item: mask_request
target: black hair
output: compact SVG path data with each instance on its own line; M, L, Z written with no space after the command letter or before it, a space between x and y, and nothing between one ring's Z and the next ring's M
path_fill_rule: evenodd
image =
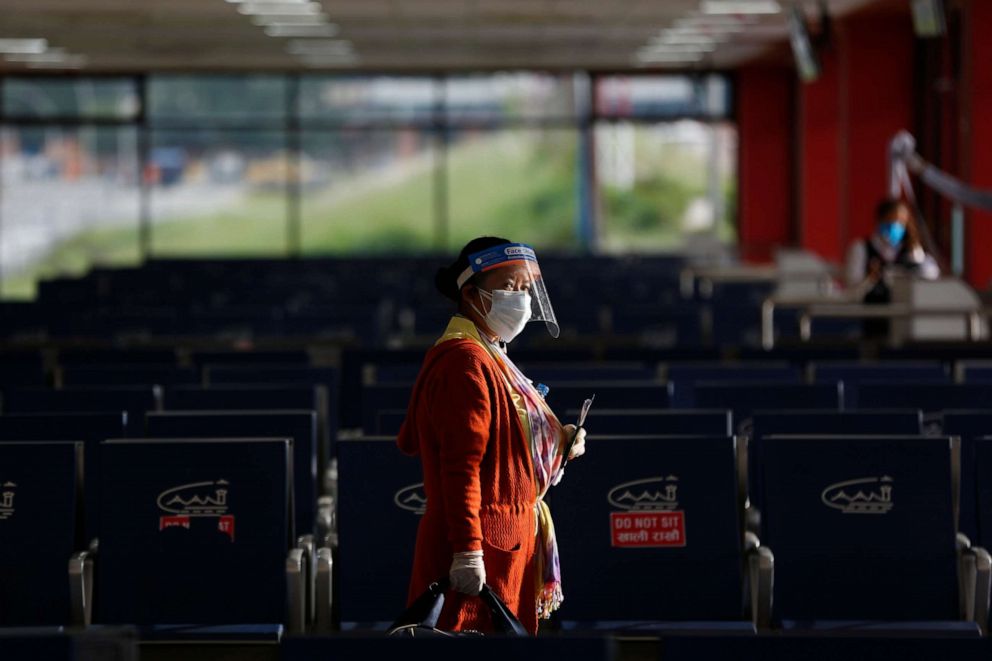
M510 244L509 240L498 237L485 236L473 239L464 246L456 259L449 266L439 268L435 276L435 286L442 295L456 303L460 302L460 289L457 283L458 276L469 266L468 256L495 246Z
M904 204L902 200L894 198L885 198L878 203L875 211L876 221L881 222L885 221L893 214Z

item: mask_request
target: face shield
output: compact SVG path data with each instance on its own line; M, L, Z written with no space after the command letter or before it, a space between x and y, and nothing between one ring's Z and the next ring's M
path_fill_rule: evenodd
M469 266L458 276L457 283L459 290L475 274L510 266L526 269L530 282L530 289L532 313L530 321L544 321L550 336L558 338L560 331L538 263L533 247L520 243L500 245L469 255Z

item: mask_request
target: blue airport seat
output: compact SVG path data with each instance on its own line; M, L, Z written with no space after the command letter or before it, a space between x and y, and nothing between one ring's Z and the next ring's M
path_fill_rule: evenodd
M216 351L212 350L194 351L190 357L193 364L198 368L202 369L209 365L227 364L232 365L257 365L261 366L270 365L291 365L306 367L310 362L310 357L308 351L302 349L296 350L283 350Z
M240 410L263 409L310 409L317 412L319 441L318 452L320 467L326 466L330 458L334 456L334 441L336 437L336 427L332 436L331 412L334 406L329 397L326 387L319 385L314 386L273 384L269 385L234 385L214 386L207 388L195 386L178 386L165 389L163 396L163 410Z
M979 635L977 624L964 620L959 592L954 513L953 446L956 440L944 437L894 436L766 436L758 460L762 465L763 541L775 555L773 608L775 619L786 629L859 629L858 621L910 631L930 626L949 634Z
M338 450L339 480L338 526L339 542L336 581L338 588L338 610L343 628L384 628L402 612L406 605L417 531L425 501L420 460L401 454L393 438L378 437L340 442Z
M764 436L788 434L889 435L918 435L922 433L922 415L919 410L905 409L887 410L828 411L818 410L761 410L753 412L751 438L756 439Z
M755 383L741 382L699 382L694 387L694 407L710 409L731 409L735 423L738 427L757 410L781 409L786 410L807 409L830 410L841 411L842 393L843 387L839 384L797 384L762 382Z
M143 430L145 416L147 412L161 409L161 390L158 386L148 387L98 387L53 389L8 389L3 391L2 398L3 413L86 413L116 411L127 411L127 431L129 435L139 436Z
M660 658L666 661L765 661L837 661L841 659L853 661L870 661L878 659L897 659L901 661L932 661L936 659L953 659L957 661L977 661L987 658L990 651L988 639L950 637L918 631L880 636L868 629L838 632L800 635L779 634L763 636L666 636L660 643Z
M717 347L703 346L682 346L663 348L644 346L622 342L617 343L609 342L602 348L602 359L609 361L641 361L649 364L691 362L719 361L722 356L721 352Z
M395 380L404 383L413 383L426 353L426 349L400 349L396 350L380 349L347 348L342 351L340 373L340 406L341 410L340 425L342 429L360 428L363 424L362 388L365 383L365 373L369 367L377 368L388 365L416 366L406 378ZM439 326L437 330L439 336L443 327ZM378 383L384 380L374 380Z
M115 413L66 413L10 414L0 415L0 443L7 441L80 441L84 443L84 463L86 474L83 515L86 540L91 540L97 536L99 521L99 488L101 472L100 445L103 440L126 437L127 433L127 413L123 411Z
M586 427L590 433L614 435L731 435L733 430L732 416L729 411L689 409L678 410L670 409L600 409L595 403L589 412ZM375 425L370 433L374 435L397 435L406 415L406 409L385 409L377 412ZM564 424L576 423L579 409L567 409L560 420Z
M563 382L576 381L619 381L628 380L641 381L657 379L657 369L638 362L582 363L573 364L563 363L535 363L517 364L522 372L533 381L550 385Z
M293 482L295 535L314 534L315 525L318 476L316 447L317 439L317 422L315 412L310 410L255 410L236 411L168 411L149 414L147 422L147 437L153 438L228 438L256 436L292 438Z
M973 409L992 408L992 384L923 384L899 382L890 383L866 383L854 386L857 390L856 400L859 408L873 409L886 408L918 408L927 413L937 412L948 409Z
M751 303L729 297L718 301L712 301L709 305L709 311L712 322L711 327L711 342L720 347L761 347L761 330L762 318L760 301Z
M44 307L38 301L0 300L0 337L14 339L19 335L24 334L36 336L45 332L47 327L48 316Z
M809 365L814 382L830 382L843 381L847 383L855 383L871 381L883 381L890 382L903 380L914 382L922 381L929 382L949 382L950 378L949 370L945 364L937 361L924 362L896 361L869 363L844 361L818 362Z
M676 409L600 409L595 404L589 411L585 427L590 434L601 435L654 435L677 436L682 435L733 436L733 421L730 411L722 410ZM576 423L579 413L579 409L569 409L561 420L563 424Z
M317 661L325 659L404 659L410 661L506 661L510 659L557 659L573 661L611 661L620 658L617 642L607 637L581 637L559 636L517 638L496 636L474 637L404 639L392 637L360 635L287 637L280 646L280 661Z
M88 347L84 348L64 347L59 349L57 356L58 364L63 367L125 366L139 368L147 366L176 366L178 361L176 351L172 349L155 349L151 348L139 349L121 349Z
M878 356L880 360L939 360L947 362L965 360L992 360L992 344L985 342L936 341L915 341L896 347L883 346L878 348Z
M859 345L855 343L845 343L841 344L831 343L803 342L797 343L778 341L772 349L741 347L737 353L739 361L786 361L793 364L807 364L814 361L856 361L861 357L861 351Z
M267 387L285 386L294 387L308 386L319 388L318 396L323 397L325 401L316 409L321 418L322 436L326 436L330 444L336 437L340 422L338 404L340 375L336 368L273 363L257 365L231 364L207 365L204 369L204 383L210 387L230 387L240 385L263 385ZM322 459L328 459L332 454L322 455ZM331 453L329 445L327 449Z
M401 384L389 384L365 386L361 388L361 404L362 408L361 425L362 430L368 434L378 426L377 418L380 411L386 411L407 410L413 386L413 382Z
M367 365L363 375L363 385L414 383L421 369L421 363L406 363L371 365Z
M914 384L933 384L950 383L950 374L946 364L934 361L926 362L893 361L873 363L847 362L832 362L814 363L809 366L814 383L830 383L843 382L845 386L845 408L859 408L857 398L860 386L865 384L902 382Z
M177 386L164 389L163 410L243 410L256 408L277 409L307 409L318 410L327 393L319 386L259 385L229 385L208 387L192 386Z
M978 497L977 486L983 479L983 474L978 471L976 460L976 444L979 438L992 435L992 410L961 410L944 410L942 418L941 433L948 436L958 436L961 440L961 467L959 525L959 531L968 536L970 540L979 545ZM985 534L987 542L992 542L992 529Z
M957 374L959 381L969 384L984 384L992 383L992 361L986 360L972 360L968 361L962 361L957 364Z
M405 420L407 411L404 407L403 409L385 409L377 411L375 415L375 422L373 428L367 431L367 435L390 436L396 436Z
M753 631L745 594L744 559L737 484L735 440L731 437L613 437L596 435L587 440L589 459L571 463L562 482L551 490L551 507L559 540L565 600L559 614L566 628L645 628L662 626L700 628L707 621L714 630Z
M595 394L594 408L611 409L666 409L670 407L671 397L671 385L655 380L635 381L629 380L611 381L573 381L562 383L549 383L550 391L546 398L552 409L564 422L568 422L566 412L572 409L578 409L586 399Z
M612 305L609 309L609 334L613 336L632 336L656 346L700 346L705 340L702 320L703 310L698 303L664 304L655 302L650 304L630 304L622 306ZM587 318L596 318L588 313L588 302L581 301L578 308L578 313Z
M349 349L342 351L341 361L340 400L342 429L367 428L373 421L365 417L369 411L362 400L364 393L363 386L386 386L413 385L419 372L427 349ZM593 347L548 347L537 348L511 347L511 356L515 362L524 365L528 363L545 363L572 364L590 362L595 359ZM405 408L407 400L398 406L389 406L385 408ZM436 335L441 336L443 325L436 328Z
M762 507L761 465L756 458L761 454L763 438L772 435L832 434L841 435L919 435L923 433L923 418L920 410L901 410L844 411L782 410L754 411L751 424L747 437L747 471L748 491L752 507L759 511Z
M41 353L36 351L9 351L0 351L0 388L19 387L44 387L48 385L46 371Z
M973 540L977 545L992 543L992 479L988 476L992 476L992 435L974 439L974 466L977 518L978 522L976 536Z
M68 625L71 616L70 601L69 559L83 546L82 523L83 443L0 442L0 540L0 627L58 625Z
M126 386L155 385L166 386L183 384L196 385L200 383L200 375L196 369L171 366L147 365L138 365L121 366L113 365L73 366L60 368L58 374L59 384L64 387L105 386Z
M800 369L786 363L742 363L738 364L702 363L700 364L674 364L667 367L667 380L673 384L674 390L673 406L681 408L689 408L693 406L694 384L701 382L716 382L733 383L742 382L799 383L801 379Z
M97 560L94 623L168 628L183 624L176 637L191 636L190 625L238 625L233 634L239 639L278 640L287 609L287 554L292 546L292 520L290 512L291 461L288 439L166 440L128 439L105 442L102 446L104 472L99 556Z
M19 628L0 629L0 658L7 661L135 661L138 657L137 641L134 631L127 628L107 628L96 631L68 630L62 627L37 627Z
M207 385L261 384L268 385L278 384L293 385L324 385L331 391L335 390L339 381L338 369L329 367L314 367L303 365L286 365L280 364L258 365L225 364L215 365L208 364L204 368L205 381Z

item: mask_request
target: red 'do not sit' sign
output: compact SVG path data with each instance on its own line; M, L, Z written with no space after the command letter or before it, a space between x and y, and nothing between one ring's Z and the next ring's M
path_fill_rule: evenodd
M640 511L614 512L610 513L611 543L613 547L627 548L682 547L686 546L684 511Z

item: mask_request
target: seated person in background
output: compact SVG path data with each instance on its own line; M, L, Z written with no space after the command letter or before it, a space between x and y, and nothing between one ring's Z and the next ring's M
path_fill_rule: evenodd
M924 250L914 214L906 201L894 199L883 199L876 208L876 229L870 237L853 243L848 252L846 272L848 288L866 304L883 304L891 302L891 291L885 275L893 270L901 269L924 279L937 279L940 275L940 269L935 259ZM864 330L865 337L887 337L889 325L886 319L865 321Z
M884 199L876 208L876 230L870 237L856 242L849 248L846 268L848 288L866 291L864 302L888 302L888 287L882 277L886 269L892 267L904 269L924 279L937 279L940 275L940 269L933 257L926 253L921 243L915 218L908 204L902 200Z

